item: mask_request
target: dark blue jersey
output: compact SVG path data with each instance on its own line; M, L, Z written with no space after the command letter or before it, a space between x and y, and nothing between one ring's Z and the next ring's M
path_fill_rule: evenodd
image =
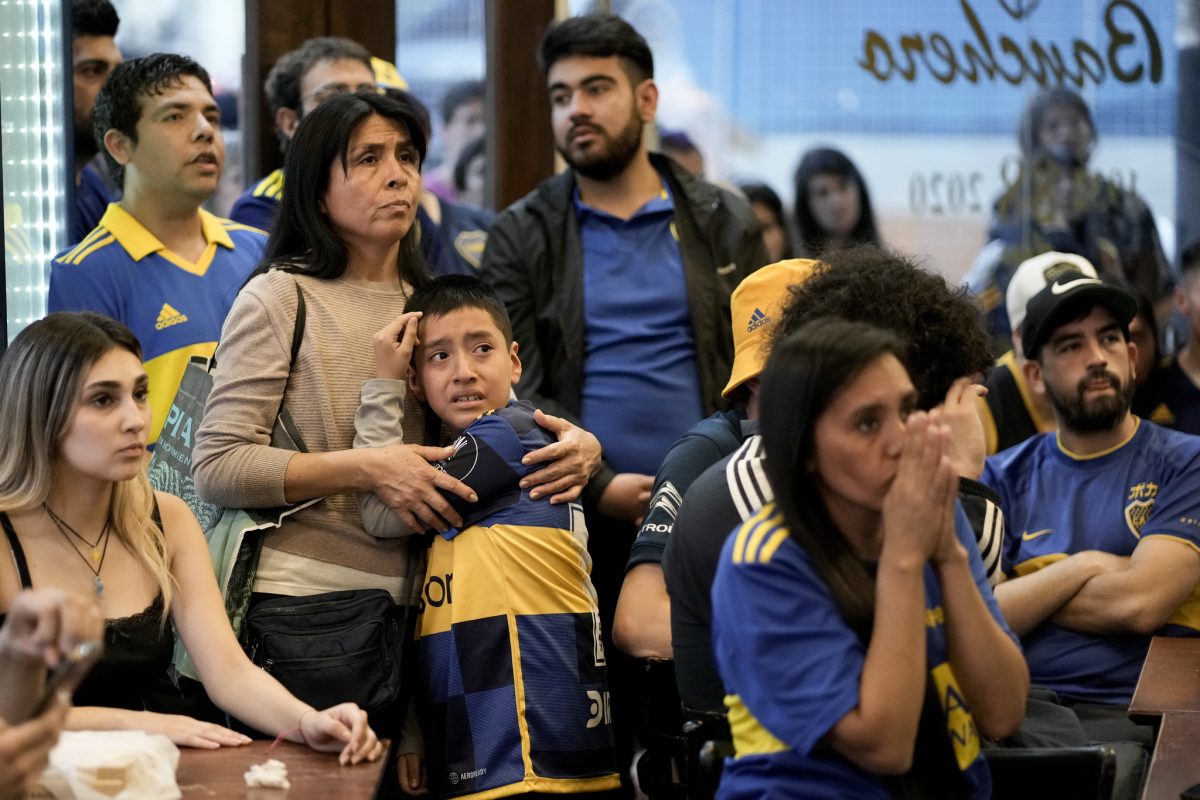
M207 247L194 263L169 250L118 204L110 205L97 227L75 246L57 256L51 264L47 311L96 311L124 323L139 340L150 381L150 402L153 413L149 442L156 442L189 360L195 356L212 357L226 316L241 286L262 258L267 236L260 230L216 217L201 209L200 219Z
M999 493L1007 525L1002 566L1007 574L1020 577L1083 550L1097 550L1128 557L1143 538L1160 537L1178 541L1184 547L1200 549L1200 439L1141 421L1129 440L1108 451L1083 458L1064 449L1055 434L1042 434L989 459L982 480ZM1095 702L1129 704L1151 637L1131 634L1099 635L1072 631L1047 620L1021 639L1033 681L1063 694ZM1200 632L1200 594L1194 591L1160 633L1171 635L1194 635Z
M745 521L725 543L713 588L713 645L717 663L728 693L726 702L736 755L726 763L717 798L889 798L886 779L863 769L818 744L839 721L860 704L859 691L867 647L844 620L827 585L821 580L803 548L791 536L773 502ZM979 733L949 663L940 588L931 566L925 565L927 665L944 713L945 731L971 797L981 800L991 797L991 778L981 754ZM992 595L968 520L960 507L956 516L956 534L968 553L974 580L998 626L1008 630Z
M419 645L424 683L417 700L425 739L429 786L436 797L494 798L525 792L572 793L611 789L619 786L595 591L591 582L586 530L581 507L573 503L551 505L547 499L532 500L517 482L534 468L521 464L523 456L552 442L552 437L534 423L532 405L515 402L479 418L454 442L455 454L439 466L474 489L480 500L472 505L453 500L464 518L464 528L433 537L419 623Z

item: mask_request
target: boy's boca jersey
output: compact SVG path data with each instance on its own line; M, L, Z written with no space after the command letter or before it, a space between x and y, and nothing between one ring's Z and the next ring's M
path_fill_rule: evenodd
M1007 526L1002 565L1009 575L1023 576L1083 550L1097 550L1128 557L1143 538L1163 538L1200 552L1200 439L1141 420L1130 439L1109 451L1085 458L1064 451L1055 434L1044 434L989 459L982 480L1001 494ZM1096 635L1076 632L1047 621L1022 638L1033 682L1064 694L1097 702L1127 704L1131 699L1151 638L1132 634ZM1200 587L1196 588L1158 634L1191 636L1200 633Z
M512 402L508 407L482 416L455 442L455 455L438 466L473 487L480 499L476 505L461 505L448 495L464 518L464 528L433 537L422 595L419 640L424 689L417 703L426 743L428 780L434 796L489 798L528 792L566 793L610 789L618 786L602 643L582 510L576 503L552 505L545 499L533 501L517 482L534 469L521 464L522 456L552 441L533 421L531 405Z
M96 311L127 325L142 345L144 365L150 380L150 404L154 415L148 442L155 443L164 424L188 362L193 356L212 357L227 313L240 287L262 258L267 235L258 229L223 220L200 209L200 220L207 246L196 262L190 262L169 250L120 205L110 204L99 224L83 241L56 257L51 265L48 311Z

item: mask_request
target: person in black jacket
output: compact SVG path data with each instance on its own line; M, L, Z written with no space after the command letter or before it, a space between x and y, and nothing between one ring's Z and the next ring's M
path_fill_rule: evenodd
M687 362L696 396L684 409L676 398L670 409L648 405L643 399L659 387L645 386L618 405L629 406L631 420L651 410L674 430L660 438L662 454L678 435L720 406L720 393L732 361L729 296L740 280L767 261L756 221L746 203L729 192L690 177L668 160L649 153L640 139L642 126L653 119L657 98L651 55L640 35L617 17L597 15L568 19L547 31L539 56L549 84L556 145L572 169L546 181L499 216L484 256L481 275L497 289L512 316L526 369L517 395L572 419L606 416L606 408L589 406L598 385L606 379L600 369L613 342L600 341L603 323L616 327L618 340L660 335L663 340L679 337L679 359ZM630 522L640 516L655 463L646 464L640 481L617 476L626 461L600 433L610 426L592 425L606 449L607 462L587 490L593 506ZM679 288L671 303L683 324L667 332L639 330L637 313L645 311L643 290L628 283L612 284L606 279L631 276L628 270L604 270L618 257L647 272L660 287ZM673 247L662 248L657 240L648 246L674 263L647 262L651 252L645 248L614 256L612 251L638 246L639 222L658 213L665 212L650 239L668 238ZM628 361L620 379L631 387L656 382L645 360ZM594 229L609 223L619 242L603 249L590 249ZM632 38L642 53L626 55L627 42L608 39ZM680 384L667 387L677 397Z
M653 57L644 39L626 22L609 14L567 18L548 29L537 55L547 82L555 144L571 169L543 183L500 215L490 234L480 273L507 305L525 369L515 393L546 411L578 421L600 439L606 459L584 493L602 619L610 622L636 522L644 513L654 475L669 446L684 432L717 409L732 361L729 296L742 279L767 261L758 224L745 200L690 176L670 160L648 152L641 133L655 115L659 93L653 79Z

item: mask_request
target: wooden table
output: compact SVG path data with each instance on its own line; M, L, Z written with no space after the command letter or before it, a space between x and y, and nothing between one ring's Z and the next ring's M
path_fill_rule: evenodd
M1167 711L1164 715L1146 781L1143 800L1177 800L1183 790L1200 783L1200 711Z
M181 756L176 778L184 800L207 800L211 798L246 798L250 800L370 800L377 798L384 777L389 759L387 753L374 763L363 763L350 767L338 765L337 754L317 753L302 745L284 741L268 754L266 750L270 742L255 741L248 746L213 750L180 748ZM290 790L247 788L243 776L251 765L262 763L274 757L287 765Z
M1175 711L1200 712L1200 638L1153 637L1128 713L1132 717L1154 722L1166 712Z

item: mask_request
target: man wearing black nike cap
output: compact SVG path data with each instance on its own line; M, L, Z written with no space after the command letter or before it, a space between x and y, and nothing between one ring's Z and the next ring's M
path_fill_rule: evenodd
M996 597L1013 631L1021 636L1034 684L1050 689L1075 710L1090 740L1138 739L1142 733L1124 719L1152 635L1193 636L1200 632L1200 438L1161 428L1130 414L1136 349L1128 332L1137 304L1126 291L1071 270L1058 276L1028 302L1022 337L1026 375L1032 391L1049 399L1059 431L1041 434L988 460L982 480L1000 494L1007 524L1002 564L1006 578L996 589Z

